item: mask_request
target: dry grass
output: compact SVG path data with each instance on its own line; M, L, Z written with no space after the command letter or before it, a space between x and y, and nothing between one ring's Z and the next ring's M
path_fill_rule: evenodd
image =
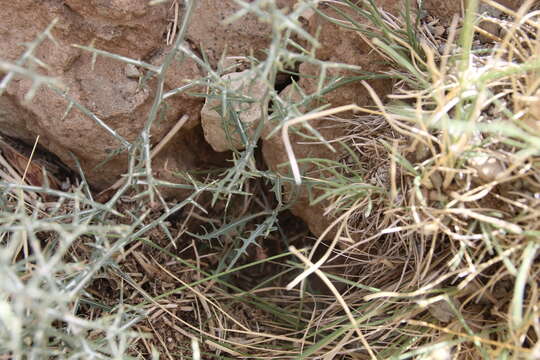
M309 159L318 170L301 175L291 145L287 146L293 176L287 179L253 167L256 141L251 139L246 150L235 157L234 166L218 175L183 174L194 194L180 203L162 201L150 175L146 192L137 194L133 179L150 172L145 158L131 160L128 177L104 205L95 201L84 179L62 191L45 184L32 184L4 158L0 157L2 191L0 227L0 355L4 358L133 358L255 359L540 359L540 316L538 307L540 186L540 115L539 46L540 12L531 10L529 0L518 13L507 11L505 19L491 19L503 28L504 37L480 49L475 42L475 14L451 24L444 44L427 32L427 26L420 21L412 39L410 26L416 26L372 9L363 15L387 28L372 28L367 39L393 65L389 74L397 79L393 93L384 104L367 83L363 84L377 106L372 108L348 107L299 114L300 104L286 104L281 135L287 145L289 127L323 117L348 131L346 137L324 140L345 154L340 160ZM283 180L300 186L307 181L317 192L313 202L329 204L323 215L335 220L328 231L334 241L310 238L305 227L289 214L279 191ZM271 80L283 59L278 56L256 68ZM143 133L140 143L131 145L134 153L144 154L147 145ZM182 32L168 34L181 51ZM338 118L342 111L354 109L359 112L351 118ZM218 74L211 72L201 83L211 86ZM285 16L270 9L268 17L277 22ZM277 48L290 40L285 36L272 44Z

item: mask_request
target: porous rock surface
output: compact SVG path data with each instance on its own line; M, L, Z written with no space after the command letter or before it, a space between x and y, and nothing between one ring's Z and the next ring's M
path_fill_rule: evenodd
M133 68L127 69L126 64L100 55L93 66L91 53L71 46L72 44L93 45L97 48L136 59L141 59L157 65L161 62L166 51L163 35L167 27L168 5L150 6L146 0L121 1L79 0L58 1L54 0L40 1L21 0L14 2L2 2L3 17L0 21L0 47L4 50L3 58L12 62L16 61L26 49L20 44L33 41L49 24L54 18L60 19L52 31L56 43L46 39L38 48L35 56L48 65L47 75L58 77L64 85L67 95L91 111L113 130L130 142L136 139L146 120L154 99L155 79L140 87ZM103 189L115 182L127 167L125 152L98 167L110 154L121 146L120 142L90 118L74 107L65 115L69 102L60 95L47 87L40 87L32 101L24 103L24 98L33 85L29 79L19 78L12 80L2 98L1 133L31 142L39 135L41 144L73 168L75 164L70 152L79 160L90 184L98 190ZM198 124L203 100L185 95L179 95L170 98L152 129L152 139L154 143L160 140L185 113L190 116L186 131ZM174 63L168 73L165 90L184 85L186 80L198 78L200 74L198 66L191 60ZM181 134L168 145L177 153L212 151L203 141L197 149L181 140ZM167 163L176 165L176 171L197 166L195 159L191 162L173 159Z
M212 65L216 66L222 55L233 56L248 56L252 55L258 58L265 58L264 50L270 45L271 30L267 23L259 21L255 15L249 13L237 21L223 25L224 22L240 10L240 6L233 0L198 0L192 16L193 20L188 30L188 39L205 53ZM276 0L276 6L286 12L294 6L297 0Z
M319 34L318 39L321 45L316 51L317 58L322 60L359 66L366 71L383 71L389 69L382 57L370 47L371 46L355 32L325 20L321 15L314 14L308 20L307 29L313 35ZM304 187L299 193L291 209L294 214L304 220L313 234L317 236L321 235L334 219L329 216L323 216L325 209L329 204L323 201L315 205L309 206L312 198L322 194L315 191L310 195ZM326 103L334 107L353 103L363 106L372 104L372 100L363 86L360 82L354 82L341 87L326 94L320 101L319 105ZM310 158L319 158L337 160L343 155L340 151L333 152L324 145L312 143L299 133L291 130L289 134L295 156L298 160ZM282 166L289 161L280 133L263 140L263 154L266 164L274 171L291 177L290 166ZM324 118L310 121L309 125L316 129L325 140L332 140L346 135L346 127L337 125L334 121ZM305 63L300 65L300 73L309 76L301 77L299 85L306 94L313 94L317 89L320 69L317 65ZM389 79L367 81L382 99L391 91L392 84ZM375 2L379 6L390 13L397 14L402 10L405 2L400 1L380 0ZM312 177L318 177L322 175L312 163L299 163L301 172ZM299 100L299 94L290 86L282 91L282 96L290 99L294 102ZM335 10L321 4L318 9L333 18L344 19ZM330 69L327 77L348 76L355 75L351 71ZM284 194L292 195L292 184L286 184ZM358 22L365 23L365 19L357 18ZM328 235L335 235L332 230ZM302 133L310 134L303 129Z
M0 20L0 45L3 51L2 59L14 63L25 51L23 43L32 41L57 17L58 22L52 31L56 43L45 39L34 55L49 66L41 72L60 79L65 86L69 97L77 101L94 113L108 126L131 143L143 127L153 101L156 82L152 79L139 86L139 76L145 76L145 71L101 55L93 66L91 53L71 46L72 44L91 45L98 49L159 65L167 50L165 43L166 34L173 21L174 11L170 1L151 7L148 0L46 0L37 2L32 0L1 1L2 13ZM127 167L125 152L102 164L121 144L94 121L74 107L64 116L69 101L47 88L41 87L31 102L24 102L24 97L33 84L28 79L14 79L1 98L0 133L32 143L39 134L41 144L74 169L75 163L71 154L79 159L88 181L98 191L114 183ZM223 25L223 21L241 8L232 0L199 0L196 5L186 38L195 53L205 54L214 67L223 54L263 57L271 37L270 25L258 21L253 14L231 24ZM179 94L168 99L159 119L153 127L151 139L155 145L185 113L191 119L154 161L156 173L171 174L175 171L201 166L204 158L215 159L212 149L204 142L199 125L203 98ZM167 73L165 91L185 84L187 80L199 78L203 74L194 61L187 58L181 63L173 64ZM285 11L293 6L296 0L278 0L277 5ZM184 13L182 2L178 2L178 22ZM184 141L187 133L194 137L192 147ZM199 154L199 160L188 155L177 156L189 153ZM190 89L202 93L204 89ZM167 165L162 169L159 164Z
M242 124L247 135L252 136L262 117L262 110L260 102L267 90L267 86L265 82L257 78L253 71L249 70L245 70L240 72L235 72L223 75L221 79L224 85L230 91L228 103L231 110L236 112L239 120ZM210 144L215 151L220 152L236 149L243 149L244 145L241 138L234 121L229 114L221 115L222 107L222 98L220 93L215 93L208 96L201 112L201 121L206 141Z
M451 19L454 14L460 14L462 10L462 1L431 0L424 0L423 4L423 8L429 13L435 17L439 19L444 23L449 23ZM496 0L494 1L512 10L516 10L525 2L522 0ZM481 5L484 9L488 7L483 2ZM465 1L464 4L467 5L468 1Z

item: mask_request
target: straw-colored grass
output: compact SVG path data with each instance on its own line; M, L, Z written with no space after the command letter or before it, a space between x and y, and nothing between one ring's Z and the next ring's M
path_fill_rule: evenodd
M221 96L223 114L228 114L242 134L242 124L232 110L239 98L220 81L220 72L182 44L193 3L187 0L183 19L175 18L180 30L167 36L174 48L160 67L84 46L79 48L145 68L157 78L159 90L173 58L179 54L192 58L207 71L206 77L167 93L158 90L145 127L137 141L131 144L62 90L58 80L35 73L33 52L42 41L51 41L48 27L16 64L0 63L5 75L0 85L0 96L14 76L31 77L37 86L50 86L120 141L120 149L131 154L127 175L111 188L105 203L97 202L83 175L66 191L31 184L0 155L0 330L0 359L46 358L295 359L540 359L539 275L540 157L539 70L540 13L527 0L517 13L504 9L505 19L489 19L504 29L494 43L478 48L477 1L470 1L465 19L454 18L445 39L435 39L424 20L407 11L400 20L367 3L361 8L346 0L338 2L370 20L366 26L347 16L331 20L356 31L389 62L387 75L395 79L394 92L384 101L362 80L374 107L311 108L316 97L347 79L321 79L320 93L306 95L296 104L280 97L273 88L277 72L299 62L355 69L345 64L325 64L292 40L295 33L314 47L318 41L301 28L298 17L315 3L304 2L287 15L267 1L245 2L233 22L249 11L272 25L272 40L266 61L252 61L252 68L269 86L260 103L266 120L278 124L273 134L284 139L292 175L288 178L256 167L257 144L262 128L251 138L244 136L246 149L234 153L232 167L215 172L178 174L183 185L162 182L152 175L152 157L159 149L150 149L150 128L164 99L202 84L210 90L202 96ZM291 214L281 185L288 189L305 186L313 190L312 204L328 204L321 215L334 219L326 237L312 238ZM309 138L343 152L342 159L297 159L288 134L302 125ZM342 139L323 139L308 123L321 118L345 130ZM170 203L159 194L163 187L192 188L192 196ZM312 163L315 170L302 174L299 161ZM356 110L353 116L342 118L346 110Z

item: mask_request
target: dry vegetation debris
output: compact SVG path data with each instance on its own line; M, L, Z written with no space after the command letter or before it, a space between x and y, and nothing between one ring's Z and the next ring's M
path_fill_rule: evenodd
M529 0L518 10L499 8L500 16L487 21L499 28L485 30L476 14L477 1L470 1L466 16L441 25L434 18L406 12L397 17L368 3L361 7L347 1L325 4L326 13L308 3L288 15L262 1L253 2L243 10L272 23L274 32L267 60L252 60L251 70L272 85L284 70L293 72L294 97L269 89L261 101L262 116L276 128L263 136L274 147L258 150L262 125L234 138L245 149L232 152L230 167L180 172L181 183L159 180L152 171L152 153L149 129L156 118L165 95L159 92L138 140L130 144L129 170L102 202L95 201L96 192L87 183L83 174L46 174L48 166L35 162L35 151L23 155L6 142L0 143L0 212L0 355L6 358L74 358L315 359L540 359L539 293L540 139L539 59L540 13ZM322 63L290 34L305 35L307 44L317 41L298 27L298 18L308 10L354 34L387 61L384 73L351 75L354 66ZM207 62L182 44L182 27L166 40L176 37L171 56L165 55L161 67L151 68L160 86L177 51L208 70L193 86L209 88L205 96L221 96L222 111L237 109L233 89L224 88L220 74ZM324 108L324 96L353 81L371 100L359 105ZM294 71L299 62L338 68L339 77L320 78L316 95L302 92L302 72ZM389 79L394 89L386 98L372 88L371 77ZM18 67L1 67L47 86L49 80L22 70ZM181 189L186 197L172 202L163 195L162 188ZM292 214L307 214L314 222L305 224ZM221 115L234 121L241 117L232 111ZM280 145L287 151L268 161ZM102 52L101 56L128 61Z

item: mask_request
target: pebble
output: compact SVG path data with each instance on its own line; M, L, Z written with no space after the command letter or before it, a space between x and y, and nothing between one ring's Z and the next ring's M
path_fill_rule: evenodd
M439 37L443 35L445 32L445 27L441 25L438 25L433 28L434 31L433 34Z
M124 70L126 77L134 79L138 79L140 77L140 73L136 66L132 64L126 64Z

